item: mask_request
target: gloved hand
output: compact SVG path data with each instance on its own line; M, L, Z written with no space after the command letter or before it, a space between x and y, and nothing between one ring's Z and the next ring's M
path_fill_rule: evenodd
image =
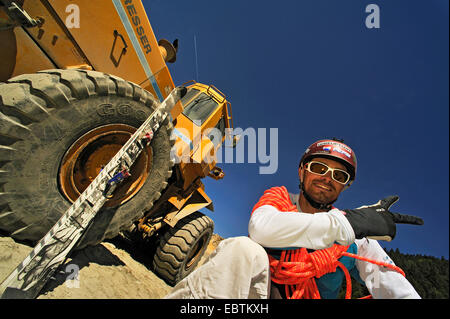
M394 196L389 196L370 206L364 206L354 209L347 209L343 210L355 233L355 238L360 239L366 237L382 240L391 241L396 235L396 223L419 225L423 225L423 220L419 217L394 213L389 210L392 205L399 200L399 196Z

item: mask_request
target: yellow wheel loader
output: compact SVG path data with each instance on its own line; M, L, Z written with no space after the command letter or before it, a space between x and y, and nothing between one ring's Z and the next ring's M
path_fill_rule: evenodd
M109 161L153 111L157 102L163 101L175 87L166 63L176 62L178 42L157 41L141 1L135 0L74 1L64 0L0 0L0 172L0 231L15 239L33 244L41 239L88 186ZM225 131L232 128L231 106L224 94L212 85L193 82L186 83L187 92L171 111L151 141L133 165L128 178L120 185L99 212L78 244L77 249L96 244L121 234L132 240L152 240L158 243L153 263L155 271L170 284L175 284L195 268L211 237L215 225L209 217L198 211L203 208L213 209L212 201L205 192L202 177L220 179L225 175L216 164L216 152L225 139Z

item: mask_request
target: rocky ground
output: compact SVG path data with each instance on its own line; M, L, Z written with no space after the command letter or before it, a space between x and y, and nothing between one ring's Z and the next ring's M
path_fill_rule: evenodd
M45 287L37 299L95 299L99 298L114 299L156 299L164 297L172 289L169 285L151 271L151 258L147 257L144 253L119 240L112 240L95 246L88 247L82 250L74 252L64 265L60 268L60 272ZM0 237L0 283L4 280L9 274L27 255L31 251L32 247L18 243L8 237ZM214 234L210 242L206 252L200 263L201 265L207 256L211 253L222 239L219 235ZM78 281L73 279L78 275Z

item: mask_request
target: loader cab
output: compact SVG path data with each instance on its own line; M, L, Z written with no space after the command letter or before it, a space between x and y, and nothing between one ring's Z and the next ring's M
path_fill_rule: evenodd
M233 129L232 118L231 105L227 100L224 94L212 85L206 85L192 81L184 85L189 89L181 101L183 110L175 120L174 134L176 135L176 141L175 148L179 163L182 171L195 167L196 173L203 177L207 175L209 171L213 169L217 160L216 156L218 150L225 140L227 129ZM187 162L192 165L186 166Z
M208 86L195 82L188 87L187 94L182 99L183 110L182 114L192 121L197 126L202 126L202 132L209 128L215 128L222 132L222 138L219 142L215 139L214 144L220 144L224 141L225 135L225 128L232 128L231 115L231 104L226 100L226 96L213 85Z

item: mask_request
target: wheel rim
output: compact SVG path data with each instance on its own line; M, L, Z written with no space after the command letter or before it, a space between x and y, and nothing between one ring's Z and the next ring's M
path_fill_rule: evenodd
M136 130L136 128L123 124L110 124L93 129L86 133L73 143L66 152L61 162L59 170L58 179L59 185L62 192L69 201L74 202L95 178L101 170L120 149ZM142 187L145 183L152 165L152 156L151 148L147 147L140 155L133 165L130 170L131 176L122 182L115 191L113 197L107 201L105 205L110 207L120 205L131 199Z
M201 256L202 249L205 244L208 237L208 233L203 234L200 239L196 242L194 246L189 253L189 254L186 259L187 260L185 268L185 271L188 271L198 260Z

